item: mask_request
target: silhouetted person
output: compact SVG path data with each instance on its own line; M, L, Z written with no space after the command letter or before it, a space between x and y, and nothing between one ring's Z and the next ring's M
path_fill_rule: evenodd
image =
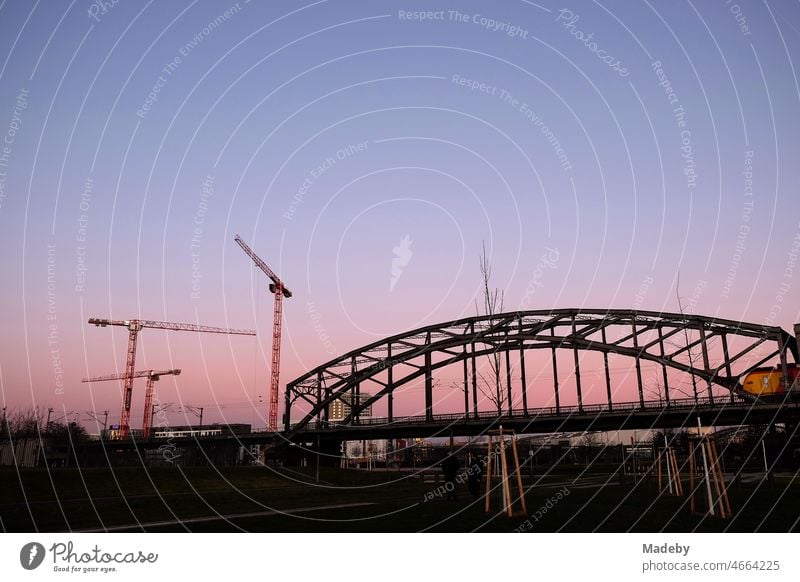
M460 465L458 459L453 455L449 455L442 461L441 465L445 480L445 486L447 493L447 499L456 499L455 482L458 471Z
M479 458L473 454L471 463L469 467L467 479L468 489L474 499L479 498L481 490L481 482L483 471Z

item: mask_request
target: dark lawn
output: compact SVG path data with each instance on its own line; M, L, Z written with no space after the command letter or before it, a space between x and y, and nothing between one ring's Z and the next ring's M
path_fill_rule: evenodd
M582 473L572 468L552 469L527 494L528 516L507 517L498 514L499 498L494 501L495 512L485 514L482 500L473 502L462 484L456 501L428 495L438 484L401 473L322 469L320 485L313 483L313 476L292 470L276 472L269 468L243 467L219 469L174 467L145 470L141 468L60 470L0 470L0 524L2 531L61 531L95 529L180 520L203 520L132 528L124 531L164 531L345 532L349 531L390 532L436 531L441 532L511 532L518 528L536 532L702 531L779 532L798 531L800 516L800 483L790 475L777 478L772 488L754 483L732 487L729 492L734 515L729 521L689 514L688 498L660 496L654 484L622 484L610 473ZM555 502L551 499L565 486L570 493Z

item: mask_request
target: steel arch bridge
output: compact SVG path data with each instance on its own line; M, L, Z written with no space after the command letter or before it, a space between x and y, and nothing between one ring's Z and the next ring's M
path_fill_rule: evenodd
M661 369L664 405L669 408L671 399L668 371L684 373L699 381L708 394L702 400L714 404L713 384L730 392L731 402L740 379L749 372L768 363L777 365L787 380L789 362L800 363L797 339L782 328L694 315L626 310L559 309L555 310L525 311L470 317L424 327L386 338L346 353L319 366L287 384L285 398L284 429L291 434L310 427L330 427L330 409L337 400L343 400L349 413L335 424L342 428L360 426L362 413L377 402L385 398L388 424L394 421L393 402L395 391L418 379L424 382L424 420L434 420L433 371L448 366L462 364L464 407L461 417L467 420L487 415L478 410L478 387L477 359L488 356L499 362L505 355L505 370L496 365L493 371L505 394L497 406L497 416L525 416L529 415L525 353L530 350L551 351L554 412L559 413L563 395L560 391L557 358L559 350L572 352L572 370L578 406L563 407L584 412L579 351L593 351L602 353L605 374L606 402L600 407L611 413L615 407L608 356L614 354L630 358L635 368L639 407L646 408L641 363L651 362ZM292 406L302 400L310 409L299 422L291 423ZM518 386L512 386L512 356L520 376ZM512 389L521 395L521 410L513 407ZM371 386L375 391L361 395L363 384ZM795 335L799 335L800 325L795 325Z

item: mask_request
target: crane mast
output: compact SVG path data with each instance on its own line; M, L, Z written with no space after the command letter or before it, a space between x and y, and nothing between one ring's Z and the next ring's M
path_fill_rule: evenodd
M280 360L282 323L282 301L284 297L289 298L293 295L279 278L268 266L237 234L233 239L259 268L268 276L271 281L269 289L274 295L273 326L270 382L269 393L268 429L273 431L277 430L278 403L279 396Z
M154 382L160 379L160 376L167 375L180 375L181 369L170 369L168 370L145 370L132 373L132 378L136 378L147 377L147 386L145 400L143 422L143 437L146 439L150 437L152 426L153 407L152 403L152 399L154 391ZM128 375L124 374L113 374L82 379L82 383L119 380L126 380Z
M166 330L243 335L256 335L254 330L231 329L193 324L134 319L128 320L116 320L100 318L89 318L88 323L99 327L114 326L126 327L129 332L124 383L123 403L120 418L120 436L124 438L129 435L131 405L136 353L138 333L144 328L150 328Z

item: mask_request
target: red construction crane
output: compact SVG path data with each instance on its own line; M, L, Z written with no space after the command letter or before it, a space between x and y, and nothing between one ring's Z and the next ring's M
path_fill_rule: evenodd
M145 400L143 427L143 438L149 438L152 426L152 419L153 413L152 398L154 390L154 382L159 380L162 375L180 375L181 369L170 369L168 370L146 370L134 372L132 378L136 378L147 377L147 386ZM125 372L120 374L113 374L82 379L83 383L104 381L125 380L127 377Z
M246 335L256 336L255 331L223 328L182 323L176 323L134 319L130 320L117 320L90 318L89 323L100 327L113 326L122 326L127 328L129 332L125 377L123 405L120 420L120 437L127 437L129 433L130 413L133 381L135 372L135 365L136 343L139 331L144 328L150 328L179 331L205 332L212 333Z
M274 294L274 308L271 375L270 382L269 402L268 429L273 431L277 430L277 420L279 387L282 310L282 297L291 298L292 294L275 273L252 250L237 234L234 239L243 250L264 273L273 281L269 286L269 290Z

